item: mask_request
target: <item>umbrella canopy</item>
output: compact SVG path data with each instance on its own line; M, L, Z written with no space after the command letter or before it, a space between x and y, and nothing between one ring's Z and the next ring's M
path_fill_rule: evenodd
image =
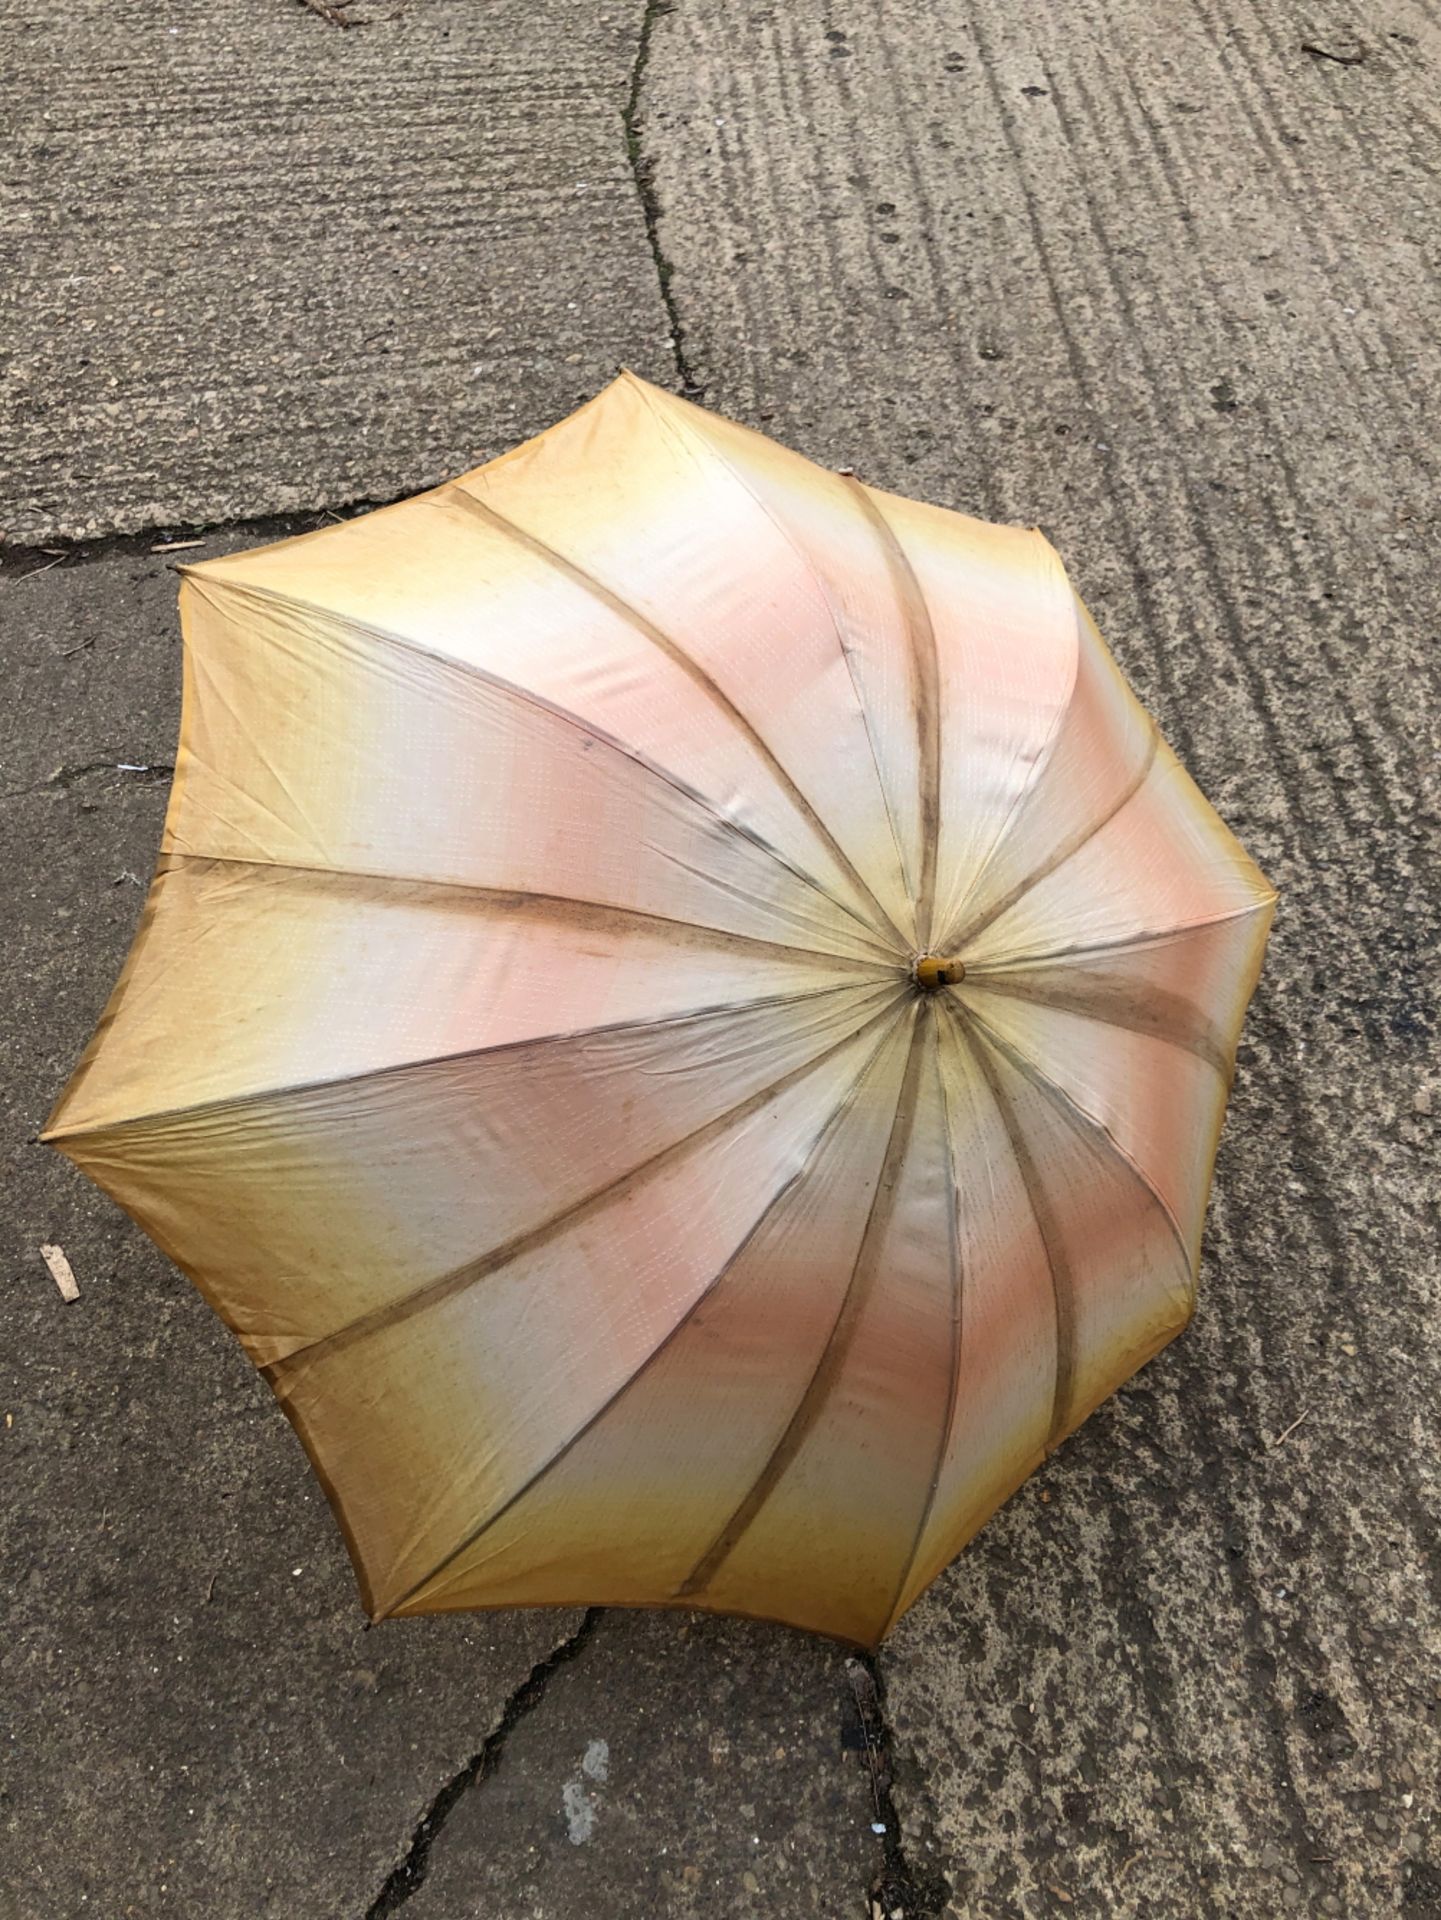
M1044 538L878 492L624 375L572 418L454 484L324 531L187 570L182 737L158 870L124 976L46 1135L111 1193L193 1279L269 1379L333 1501L373 1616L532 1603L674 1604L772 1617L872 1645L1047 1452L1189 1319L1205 1202L1241 1019L1259 969L1274 896L1138 706Z

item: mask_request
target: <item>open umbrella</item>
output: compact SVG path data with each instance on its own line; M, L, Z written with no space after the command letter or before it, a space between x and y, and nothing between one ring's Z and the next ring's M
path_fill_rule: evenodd
M1260 966L1273 895L1134 700L1045 539L876 491L625 376L570 419L454 484L324 531L187 570L182 735L159 867L124 976L46 1134L134 1215L233 1328L296 1426L339 1516L371 1614L575 1602L682 1605L778 1618L871 1645L1061 1437L1188 1321L1203 1212L1241 1018Z

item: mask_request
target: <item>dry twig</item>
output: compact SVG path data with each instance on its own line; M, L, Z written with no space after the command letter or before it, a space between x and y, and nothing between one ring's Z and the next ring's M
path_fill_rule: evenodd
M1276 1450L1292 1435L1308 1416L1311 1409L1307 1408L1281 1433L1270 1444L1269 1450Z

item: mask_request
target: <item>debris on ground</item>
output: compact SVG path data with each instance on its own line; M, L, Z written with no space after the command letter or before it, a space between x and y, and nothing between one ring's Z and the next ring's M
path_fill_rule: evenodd
M63 1249L58 1245L46 1244L41 1246L40 1253L64 1302L74 1302L80 1298L79 1288L71 1265Z
M1308 1417L1310 1409L1308 1407L1270 1443L1270 1450L1274 1451L1282 1445Z
M1366 49L1358 43L1346 51L1334 50L1314 41L1302 41L1301 50L1316 59L1327 61L1344 66L1357 66L1363 64L1366 58Z

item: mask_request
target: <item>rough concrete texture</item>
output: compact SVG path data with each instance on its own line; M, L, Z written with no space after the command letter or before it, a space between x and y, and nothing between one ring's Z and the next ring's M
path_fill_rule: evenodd
M466 1918L774 1913L1012 1918L1441 1914L1441 1647L1435 959L1441 926L1435 774L1441 575L1434 560L1439 26L1419 0L1345 14L1327 0L1117 0L638 5L612 15L364 3L375 23L344 33L283 0L212 17L177 2L22 19L28 110L68 126L30 202L53 258L23 290L20 365L32 377L0 523L33 536L401 492L547 423L624 359L877 483L1047 529L1143 696L1284 896L1225 1135L1195 1326L1064 1448L906 1619L879 1662L888 1693L875 1803L844 1660L780 1630L622 1616L415 1621L362 1634L342 1552L287 1429L216 1323L146 1243L60 1162L27 1143L104 1001L160 828L165 776L112 770L169 761L178 675L172 584L147 541L0 569L13 691L3 722L10 1029L0 1545L5 1570L0 1865L2 1920L77 1913ZM195 310L182 342L130 284L130 261L161 261ZM91 227L65 214L83 167L127 179ZM210 78L183 112L161 85L151 35ZM245 202L245 298L226 311L220 245ZM67 1245L83 1292L65 1307L37 1259L44 1239ZM613 213L551 191L580 152ZM424 283L434 206L445 207L448 289ZM373 342L358 310L377 301L393 332ZM373 250L371 202L400 223Z
M517 0L458 7L441 0L356 0L347 31L290 0L218 8L201 0L81 0L59 9L8 0L1 10L10 183L0 210L0 326L9 356L10 402L0 419L0 469L9 473L2 529L12 541L199 522L396 494L469 467L588 397L623 361L654 375L671 366L665 320L621 129L641 23L635 6L533 5Z
M483 1788L461 1802L429 1853L427 1878L410 1905L406 1920L455 1920L455 1916L525 1915L527 1920L659 1914L703 1920L769 1913L822 1920L857 1910L878 1850L869 1830L874 1814L864 1770L842 1753L836 1703L846 1689L843 1650L819 1640L743 1622L617 1613L600 1617L591 1644L555 1678L542 1702L513 1732Z
M1436 1239L1437 655L1434 444L1425 420L1441 368L1435 271L1438 31L1432 8L1381 6L1357 34L1335 8L1207 0L1183 9L1101 0L1061 7L982 0L917 9L839 1L780 9L678 7L654 38L648 127L685 358L711 400L875 481L1047 529L1166 732L1284 896L1223 1150L1195 1329L1091 1422L911 1614L885 1657L910 1860L945 1874L955 1915L1441 1912L1437 1405L1441 1390Z

